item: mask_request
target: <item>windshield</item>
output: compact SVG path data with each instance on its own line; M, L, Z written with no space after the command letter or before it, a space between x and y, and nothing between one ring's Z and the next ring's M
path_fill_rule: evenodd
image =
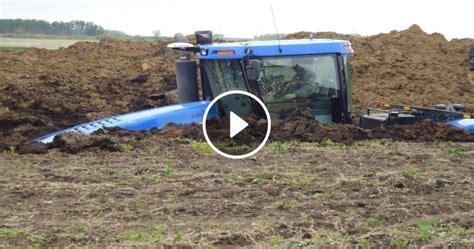
M331 99L338 98L340 94L336 55L317 55L285 57L272 57L262 58L262 68L258 84L262 97L273 116L283 118L297 108L307 111L314 115L316 119L324 123L331 122Z
M233 90L238 90L247 91L247 86L244 78L240 60L202 60L199 62L204 64L206 75L209 81L210 87L214 96L217 96L222 93ZM249 98L225 97L220 102L225 113L228 115L231 109L235 113L239 115L243 115L251 113L255 113Z

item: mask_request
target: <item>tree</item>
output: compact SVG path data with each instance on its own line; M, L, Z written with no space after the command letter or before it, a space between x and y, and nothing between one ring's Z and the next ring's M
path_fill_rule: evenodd
M217 40L223 40L224 39L224 35L222 34L213 34L213 38Z
M153 36L156 37L160 37L161 35L161 30L155 30L153 31L152 32Z
M57 21L50 23L46 21L40 20L29 19L25 20L19 19L0 19L0 33L27 33L36 34L59 35L91 36L101 35L105 33L105 29L102 27L91 22L87 22L78 20L74 21L67 22Z

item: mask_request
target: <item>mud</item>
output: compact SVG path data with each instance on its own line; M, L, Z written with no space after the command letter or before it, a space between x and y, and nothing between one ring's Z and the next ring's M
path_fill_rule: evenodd
M328 141L343 145L351 145L359 141L370 140L388 139L394 141L423 142L438 142L442 141L461 142L474 142L474 134L454 127L434 122L430 120L423 120L411 125L396 125L382 128L370 129L363 129L351 124L318 124L310 114L297 110L282 120L272 119L271 133L268 142L308 142L323 143ZM74 154L85 151L118 151L140 149L150 146L167 144L171 141L178 139L188 139L205 142L201 124L196 124L180 126L171 124L163 128L149 131L133 132L115 128L102 130L90 135L85 135L78 133L66 133L56 137L52 144L45 146L28 142L19 145L22 154L30 153L35 154L46 153L47 150L54 150ZM267 125L265 119L259 119L254 115L242 117L248 122L255 125L245 129L233 138L229 139L229 122L228 118L208 122L208 135L215 146L228 154L244 154L250 152L260 144L264 137ZM3 149L8 151L8 146Z
M276 248L299 247L322 248L370 247L377 248L437 247L471 248L474 219L472 193L473 185L472 177L474 154L474 143L441 142L437 143L400 142L387 140L368 140L345 146L332 143L313 143L277 142L263 148L255 157L244 160L230 160L206 151L183 139L163 139L159 142L148 134L133 137L115 130L115 137L121 139L119 152L96 151L92 148L77 154L64 153L55 149L44 155L20 155L8 152L0 154L0 247L128 247L152 248L159 247L240 247Z
M174 65L172 61L174 54L166 48L166 42L124 41L107 39L97 43L87 42L79 42L69 47L52 51L41 49L29 49L20 53L15 53L0 51L0 131L1 141L6 141L10 144L16 144L43 134L83 122L121 113L138 110L175 103L176 99L174 92L175 86Z
M0 144L17 145L49 132L99 118L126 112L175 103L175 81L173 61L176 55L165 47L167 42L124 41L108 39L97 43L81 42L67 48L51 51L40 49L29 49L20 53L0 51ZM429 106L439 103L464 103L469 111L474 111L474 88L468 77L468 62L467 57L469 45L474 42L468 39L447 41L441 34L427 34L415 25L406 30L365 37L361 37L331 33L315 33L318 38L337 38L350 40L355 50L352 60L354 69L353 82L353 95L355 114L382 101L396 103ZM289 38L307 38L309 33L301 32L287 36Z
M205 142L200 125L177 126L172 124L160 130L133 132L117 129L101 130L92 135L64 134L48 145L23 142L50 131L105 116L174 102L173 54L165 49L165 43L133 42L106 40L99 43L79 43L69 48L55 51L31 49L21 53L0 52L0 248L21 247L117 247L121 248L188 247L329 248L380 248L435 247L472 248L474 243L473 180L474 142L474 134L425 120L413 125L367 130L348 124L320 125L306 114L296 111L285 120L272 120L272 135L268 144L254 157L243 160L226 159L212 152ZM464 102L472 110L472 88L464 82L468 40L447 41L439 34L427 35L416 27L404 31L359 38L326 33L327 37L345 37L353 42L357 53L354 57L354 100L357 111L380 100L426 105L442 102ZM248 116L256 125L236 143L252 143L258 140L259 131L266 123ZM228 119L210 123L211 134L228 136Z

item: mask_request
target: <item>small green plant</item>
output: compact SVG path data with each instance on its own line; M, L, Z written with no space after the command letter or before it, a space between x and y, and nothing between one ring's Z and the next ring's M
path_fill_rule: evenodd
M311 181L312 181L311 177L306 174L301 174L303 175L297 175L299 176L295 179L286 179L284 182L284 184L292 188L295 188L300 189L310 185Z
M326 138L319 144L323 147L331 147L335 145L335 144L331 139L327 138Z
M417 223L416 232L416 237L421 240L426 242L430 240L433 236L437 236L438 232L439 227L440 229L441 222L438 218L433 220L423 220Z
M241 183L243 182L245 178L243 176L239 175L235 176L234 176L231 178L234 183Z
M163 200L165 202L170 203L174 203L176 202L176 198L177 198L176 194L170 194L166 196L165 197Z
M119 145L119 149L120 151L125 153L130 152L133 150L133 146L129 144L125 144L123 143Z
M375 151L373 149L369 148L367 148L364 152L365 156L370 157L372 157L375 153Z
M287 152L288 150L282 143L278 142L272 142L268 144L267 145L269 149L269 150L277 154L282 154Z
M264 172L262 172L260 173L252 179L252 183L257 184L267 184L269 182L268 177L268 173Z
M183 237L179 234L176 234L173 239L173 243L176 244L178 244L183 241Z
M396 249L401 249L408 248L409 244L410 246L410 241L406 238L402 236L398 237L396 237L391 239L390 243L390 247Z
M295 201L291 200L281 200L273 202L273 206L274 204L278 209L285 210L294 209L296 207L297 203Z
M405 169L403 173L403 175L412 177L416 177L422 175L423 171L423 170L420 169L415 167L411 167L406 169Z
M367 232L368 231L382 227L385 223L385 221L382 217L378 216L372 216L370 217L360 224L360 228L365 231Z
M454 148L449 148L447 152L448 155L452 157L459 157L461 154L462 153L458 150L460 149Z
M342 150L348 150L350 147L351 146L344 143L340 143L342 144L339 144L339 148Z
M26 231L17 229L6 228L2 228L1 230L0 228L0 241L2 238L18 240L23 240L28 241L28 248L40 248L40 247L39 243L43 242L48 241L48 238L40 234L31 234ZM16 246L10 245L14 247L10 247L12 248L19 248Z
M92 229L88 226L84 225L79 228L79 232L84 235L86 235L90 234L91 230Z
M8 151L12 154L16 154L17 150L17 147L14 145L12 145L8 147Z
M156 174L152 175L151 174L150 179L151 181L156 184L159 184L161 180L161 177L159 173Z
M125 234L125 238L126 240L135 241L140 241L145 237L145 233L143 231L140 230L128 232Z
M25 231L16 229L5 228L1 228L3 229L0 229L0 238L4 237L5 238L27 238L29 234Z
M275 235L270 238L269 244L269 248L276 248L281 242L284 238L280 235Z
M193 140L191 143L190 143L195 152L201 154L210 154L214 151L213 150L207 143L202 142L198 142Z
M317 193L316 191L313 195L314 198L328 199L326 198L330 197L331 193L329 192L323 191L325 192L319 191Z
M174 176L176 173L174 169L170 166L169 165L165 165L164 169L164 173L168 176Z
M145 245L153 245L158 242L162 240L166 232L167 227L164 225L157 225L159 226L155 226L150 229L145 231L143 230L130 231L125 233L124 238L126 240L128 240L134 242L138 242L145 243Z
M358 240L356 245L355 246L356 249L363 248L372 248L373 246L373 241L368 238L365 238Z
M127 175L127 173L125 172L126 171L120 170L116 172L115 175L120 178L125 178Z

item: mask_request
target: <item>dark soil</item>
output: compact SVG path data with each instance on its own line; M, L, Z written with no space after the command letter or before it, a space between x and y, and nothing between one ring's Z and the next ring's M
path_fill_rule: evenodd
M78 154L70 155L68 146L51 150L45 155L20 155L9 152L0 153L0 247L26 246L49 247L162 247L270 247L285 248L305 245L309 247L363 247L383 248L395 246L472 248L474 235L473 180L474 143L440 142L436 143L398 142L387 140L368 140L348 145L326 142L318 143L272 142L253 157L245 160L230 160L201 148L207 144L187 140L152 137L148 134L130 136L121 131L112 131L115 135L107 135L112 140L119 139L117 145L120 151L112 152L90 148Z
M124 41L108 39L98 43L80 42L68 48L51 51L40 49L30 49L19 53L0 51L0 143L8 145L17 145L55 130L115 114L175 103L175 82L173 61L177 56L165 46L167 42ZM474 41L468 39L447 41L441 34L427 34L415 25L406 30L365 37L350 36L333 33L316 33L317 38L338 38L350 40L355 50L352 61L355 71L353 77L353 95L355 114L382 101L396 103L429 106L439 103L464 103L469 111L474 111L474 86L468 81L468 47ZM289 38L307 38L309 33L302 32L287 36ZM352 132L353 127L341 125L333 127L348 129ZM298 136L310 137L300 130ZM310 140L318 140L317 135L313 135ZM347 136L334 140L348 140ZM292 126L283 128L292 131Z
M388 139L395 141L430 142L450 141L455 142L474 142L474 133L443 124L436 123L431 120L423 120L411 125L397 125L374 129L365 129L349 124L320 124L309 114L297 110L283 120L273 119L269 142L285 142L289 141L322 143L327 141L349 145L365 140ZM121 145L128 144L135 148L142 148L150 145L148 141L152 139L159 143L179 138L190 139L205 142L201 124L196 124L180 126L172 124L158 130L134 132L114 128L99 131L91 135L85 135L78 133L67 133L56 137L53 143L47 146L28 142L19 146L21 154L31 153L36 154L45 153L45 149L60 149L60 151L75 154L82 151L95 151L99 150L112 151L121 151ZM265 119L260 120L255 116L243 116L247 121L256 125L245 129L231 140L229 136L229 118L208 122L208 135L216 147L231 154L244 154L250 152L260 144L265 134L267 125ZM233 146L235 153L229 153Z
M107 116L138 110L175 103L176 98L173 91L175 87L174 66L173 62L174 54L166 48L166 42L124 41L107 39L97 43L89 42L79 42L69 47L51 51L43 49L31 49L18 53L0 51L0 142L4 141L10 144L17 144L52 131Z

